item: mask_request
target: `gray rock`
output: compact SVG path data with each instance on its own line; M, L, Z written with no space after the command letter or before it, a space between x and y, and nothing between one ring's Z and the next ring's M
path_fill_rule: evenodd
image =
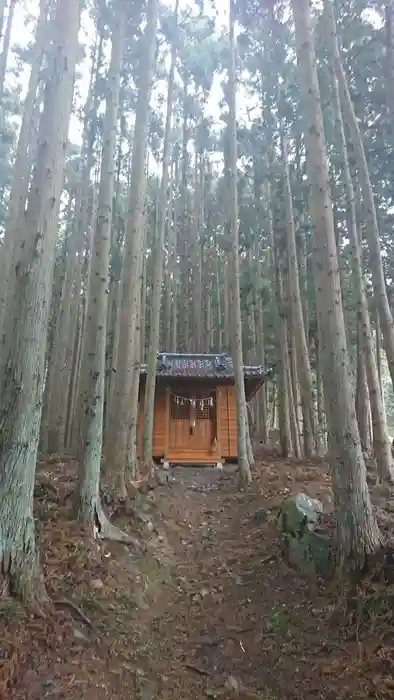
M231 692L235 695L238 695L240 689L238 681L233 677L235 676L229 675L225 682L225 688Z
M95 579L91 581L91 587L95 590L101 590L104 588L104 584L102 580L98 579Z
M157 469L155 474L157 482L161 485L163 486L168 484L169 482L169 472L163 469Z
M220 638L213 638L208 635L209 634L205 634L200 637L195 642L197 647L214 647L218 646L220 642Z
M312 532L317 528L323 514L323 504L317 499L313 499L302 492L288 498L283 504L280 510L279 517L279 523L281 532L291 533L294 536L301 536L305 530Z
M78 640L79 641L87 641L87 637L79 630L80 629L74 628L73 633L74 638Z
M283 554L289 564L304 574L314 576L327 572L330 562L330 543L328 537L316 531L323 515L323 506L319 500L310 498L303 493L299 493L285 501L280 511L279 520Z
M139 686L137 690L137 696L138 700L154 700L157 698L158 690L158 685L153 681L146 679L139 681Z
M330 564L330 544L328 538L317 533L310 533L306 532L301 538L291 537L287 538L286 556L288 563L302 573L312 576L321 575L327 572Z
M259 508L254 514L253 519L260 522L265 522L267 518L267 511L263 508Z

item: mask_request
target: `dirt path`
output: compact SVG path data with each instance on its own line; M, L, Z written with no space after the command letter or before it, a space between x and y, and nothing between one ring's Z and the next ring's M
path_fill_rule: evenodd
M172 485L160 487L154 494L142 527L149 541L148 555L135 559L126 548L84 543L60 515L54 503L44 517L43 532L45 570L53 597L70 599L89 621L69 609L54 627L27 618L8 615L7 639L12 634L20 665L19 681L10 697L16 700L180 700L237 697L243 700L344 700L393 697L392 674L394 666L389 636L394 641L392 616L386 616L385 626L370 627L370 619L349 612L333 593L299 578L279 557L276 524L277 507L290 491L303 490L327 499L328 488L323 469L275 463L258 469L252 490L238 494L233 472L177 468L171 473ZM0 606L0 639L3 612Z
M275 570L277 555L275 544L271 540L264 543L256 558L254 550L261 538L261 523L250 517L261 505L260 494L241 495L236 492L235 481L228 472L224 473L209 469L199 470L178 468L173 473L172 497L163 509L165 519L168 524L167 534L175 555L175 565L170 585L171 589L164 605L163 613L154 617L147 629L147 637L154 640L154 661L156 674L161 681L159 697L164 699L218 697L271 698L269 677L273 674L262 672L261 663L263 657L261 605L265 597L265 607L273 595L259 584L259 571ZM174 503L178 509L174 518Z
M367 614L365 625L343 606L334 591L299 578L282 560L279 554L276 523L277 507L291 491L303 490L327 502L330 498L326 476L321 468L298 468L290 464L276 464L261 471L250 492L239 494L232 474L212 470L176 469L173 475L175 481L170 498L163 502L163 516L167 526L167 534L175 555L175 563L167 594L158 601L152 619L147 621L146 634L150 650L147 655L156 693L152 698L172 699L238 697L244 700L300 700L305 699L343 700L393 697L394 650L384 645L380 634L394 641L392 613L388 628L371 630Z

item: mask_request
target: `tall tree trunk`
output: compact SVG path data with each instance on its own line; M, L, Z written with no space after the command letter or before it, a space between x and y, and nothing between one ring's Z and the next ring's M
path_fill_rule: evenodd
M370 259L370 263L375 299L379 312L385 350L392 382L394 389L394 322L389 303L384 276L378 224L372 187L362 138L352 102L346 77L339 52L332 1L326 5L330 23L330 35L335 43L335 69L338 82L340 98L344 118L350 130L351 140L349 144L354 152L366 213L366 228Z
M247 417L243 363L241 311L240 294L240 274L239 251L237 173L237 132L236 109L236 50L234 29L235 15L234 0L229 0L230 4L229 33L230 50L229 69L228 103L229 109L229 167L230 209L231 252L230 260L231 270L231 280L233 287L232 299L233 303L232 311L234 322L232 350L237 400L238 457L238 461L241 486L251 483L252 479L249 460L247 438Z
M85 356L84 368L87 372L87 404L82 431L83 439L79 463L78 481L75 504L78 519L92 527L98 527L102 536L121 541L133 541L129 537L110 524L101 508L99 492L101 455L103 438L104 396L105 383L108 295L114 179L114 169L116 145L116 129L119 105L120 81L125 28L127 17L125 0L117 0L114 10L115 16L112 38L111 62L108 70L106 109L103 127L103 144L97 218L93 241L91 273L87 299L87 313L85 330L86 340L84 348Z
M122 296L118 360L115 379L115 394L116 406L114 405L118 419L114 425L114 431L110 438L108 462L114 465L119 479L119 494L122 499L127 497L126 483L127 455L127 448L130 430L130 407L133 402L131 395L135 366L139 364L139 341L136 337L136 322L140 312L142 263L145 217L146 170L145 166L152 85L155 60L157 16L158 4L157 0L148 0L147 9L147 21L141 56L141 64L140 87L136 111L132 159L132 167L130 187L129 216L126 237L122 273Z
M369 455L371 450L369 422L369 395L366 372L365 369L363 328L361 319L359 318L357 326L357 373L356 396L356 411L362 448L364 453Z
M177 242L178 198L178 175L179 171L178 156L178 149L174 149L174 170L172 186L172 196L171 215L168 222L168 257L166 271L166 304L165 317L166 321L165 334L165 339L163 349L168 352L176 352L177 340L177 282L176 278L177 262Z
M337 516L337 561L340 568L363 567L368 556L374 554L381 544L379 529L373 513L366 478L366 471L354 408L342 305L338 263L323 125L323 119L317 75L316 59L312 35L310 0L292 0L295 29L301 95L304 112L305 136L307 152L307 172L310 189L310 207L314 239L313 260L319 331L320 338L325 402L329 432L329 458L332 477L334 499Z
M182 327L182 337L179 338L180 348L183 352L188 352L190 339L189 336L189 297L190 293L189 274L189 255L188 244L190 223L189 218L188 173L189 160L188 147L189 138L188 119L188 88L189 76L185 75L183 79L184 81L183 98L182 153L181 164L182 168L181 177L181 198L182 208L181 225L178 236L178 245L180 262L181 291L179 300L180 302L180 330Z
M4 86L9 52L12 27L17 0L10 0L10 3L8 11L7 21L2 50L0 57L0 96L1 112L4 93ZM1 116L1 126L3 126L3 113Z
M43 111L40 122L38 154L25 219L23 254L12 271L15 278L16 301L12 344L6 361L6 371L2 379L2 407L0 439L0 498L1 528L0 557L2 574L9 583L11 591L27 601L45 605L47 601L41 573L35 538L33 512L33 491L38 448L45 372L45 357L48 319L51 297L56 233L67 145L67 138L72 105L75 67L78 48L78 34L80 15L80 3L58 0L54 25L54 39L50 50Z
M230 311L229 307L230 291L229 268L229 263L227 259L223 265L223 286L224 314L223 313L224 319L223 346L223 350L230 351Z
M320 456L325 456L327 452L327 437L326 420L324 404L324 395L322 375L320 351L320 343L318 339L316 339L316 394L317 406L318 428L318 452Z
M287 356L286 360L287 368L287 381L289 401L289 410L290 426L291 430L293 451L295 457L300 458L302 454L300 442L300 437L298 417L297 408L298 410L297 401L297 393L295 384L297 380L297 375L294 376L294 369L296 372L296 361L293 363L293 356L290 361L289 347L287 342L286 346ZM292 350L295 349L293 346Z
M96 117L99 97L98 76L102 58L102 48L103 42L101 34L96 41L90 74L90 83L85 108L82 141L82 152L78 167L78 185L76 189L76 198L72 228L67 252L66 269L58 318L53 341L53 356L49 375L50 409L49 444L52 451L62 453L66 445L70 447L71 435L75 438L73 448L76 453L80 446L77 440L75 427L82 427L83 419L80 405L76 416L76 400L82 379L79 373L83 335L83 322L84 314L83 305L85 299L82 295L84 258L89 226L89 208L91 180L91 173L94 163L94 147L96 128ZM76 350L79 357L74 357Z
M203 318L202 295L202 260L200 244L200 223L202 190L200 174L201 162L201 154L197 151L195 155L194 174L194 185L193 200L191 216L191 234L188 255L191 261L191 278L193 291L191 302L192 336L192 351L199 353L204 352L203 339ZM198 143L196 143L196 150L198 147ZM209 326L207 332L209 335Z
M5 12L7 1L8 0L0 0L0 39L1 39L3 34L4 20Z
M384 396L382 376L382 353L381 334L379 314L378 310L375 310L375 323L376 345L377 368L378 372L379 380L383 403L384 405Z
M378 472L380 477L394 483L394 466L392 461L391 448L378 373L374 344L372 335L369 311L364 285L359 238L357 228L354 191L350 170L340 103L338 84L334 73L332 77L333 104L343 170L348 208L348 231L352 254L352 275L358 309L359 317L363 333L362 345L368 384L372 418L374 451L377 462ZM327 19L328 35L328 43L333 71L340 60L336 38L336 30L332 4L332 0L326 0L325 6Z
M315 449L315 438L316 428L314 419L313 386L309 355L304 325L304 318L301 298L294 221L288 162L287 145L284 136L282 136L282 153L284 173L284 193L286 216L287 243L292 314L292 325L296 343L297 364L300 383L301 402L303 418L304 451L306 459L310 459Z
M293 452L290 416L290 395L291 387L288 381L289 376L288 367L288 336L287 321L284 309L283 296L283 284L282 273L276 237L276 217L274 230L272 210L273 204L270 182L267 182L267 194L268 210L267 225L271 251L270 256L271 277L274 290L274 314L276 334L276 355L278 359L277 376L277 392L278 422L282 457L286 458ZM273 427L276 425L273 417Z
M281 453L285 459L292 454L293 450L290 408L290 398L291 386L289 383L289 358L287 340L288 339L287 320L283 312L283 285L281 272L277 262L275 266L276 297L277 335L277 355L279 360L278 385L278 413Z
M296 457L302 457L304 453L301 448L300 437L301 433L300 428L300 409L299 382L297 364L297 352L293 328L291 326L290 339L291 355L289 352L290 384L289 382L290 394L289 398L292 399L294 415L295 430L296 438L293 434L293 440L294 452ZM290 414L292 409L290 408Z
M162 173L159 197L158 218L158 232L157 239L154 244L153 259L151 314L150 319L148 365L144 400L143 439L142 458L149 473L153 470L153 435L157 356L159 351L161 294L162 290L164 257L165 230L167 211L167 200L169 181L170 151L171 141L171 126L176 59L176 45L174 40L171 52L171 63L168 81L168 87L162 167ZM176 0L175 9L174 28L175 36L178 30L178 12L179 0Z
M264 319L264 307L260 291L260 295L255 294L254 307L254 320L257 339L257 351L258 353L257 364L265 365L265 340L264 336L265 332ZM259 418L258 433L260 438L265 445L268 441L268 422L267 395L266 386L264 385L258 394L257 399L259 407ZM262 289L263 279L263 271L261 262L258 260L258 268L259 288ZM256 258L258 252L256 249Z
M136 358L133 365L132 381L130 395L131 397L129 411L129 429L127 446L126 450L127 454L126 471L129 478L134 480L139 476L137 446L139 404L140 370L140 364ZM140 343L142 330L141 325L141 306L136 304L135 319L135 342L137 346ZM141 244L143 250L146 246L146 240L147 228L145 224L145 216L142 222L143 238ZM141 260L139 287L141 287L143 272ZM146 303L149 305L149 298Z
M16 151L11 190L8 205L5 232L0 261L0 334L3 328L5 310L12 315L12 292L9 288L8 280L14 257L18 252L18 246L23 235L25 207L28 193L33 153L33 149L29 147L37 136L35 132L35 121L33 117L45 44L47 17L50 0L40 0L40 14L37 24L35 42L32 54L31 67L28 89L24 105L21 127ZM7 339L2 333L0 347L0 374L2 358L7 352L5 346Z
M386 88L388 117L391 122L391 136L393 137L392 117L394 110L394 4L393 0L386 0L385 13L386 46Z

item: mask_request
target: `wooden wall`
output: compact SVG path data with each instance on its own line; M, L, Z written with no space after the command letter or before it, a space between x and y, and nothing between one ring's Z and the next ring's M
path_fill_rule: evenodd
M226 385L222 384L218 386L218 430L220 438L221 458L237 457L237 430L236 407L236 393L234 385ZM166 420L165 416L166 400L165 388L159 386L156 390L155 403L154 426L153 455L156 459L164 457L165 445L165 436ZM143 392L140 400L138 426L138 450L140 455L142 450L143 397Z
M236 406L236 394L234 385L220 385L218 389L220 393L218 398L219 408L219 424L220 444L222 457L237 457L237 429Z
M157 387L155 394L155 406L154 417L153 440L153 456L158 457L164 457L165 432L165 411L166 399L165 392L161 387ZM143 392L139 404L138 427L138 454L141 455L142 451L142 431L144 407Z

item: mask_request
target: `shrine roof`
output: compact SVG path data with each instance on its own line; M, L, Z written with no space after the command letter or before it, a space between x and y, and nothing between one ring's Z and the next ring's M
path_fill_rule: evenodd
M229 379L234 379L234 369L232 359L227 353L196 354L180 353L159 353L157 359L157 376L162 377ZM253 378L262 380L266 376L272 374L273 368L268 369L261 365L244 366L244 373L245 379L251 379ZM142 364L140 369L141 375L146 375L147 371L147 365Z

